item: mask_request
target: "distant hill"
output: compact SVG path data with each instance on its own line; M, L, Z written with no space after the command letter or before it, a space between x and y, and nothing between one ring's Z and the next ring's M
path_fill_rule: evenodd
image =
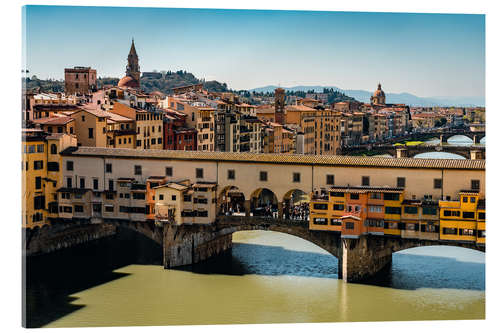
M390 93L386 92L386 103L401 103L413 106L459 106L463 107L476 106L485 106L485 101L484 97L420 97L407 93ZM282 88L288 91L306 91L313 90L316 92L321 92L325 89L333 89L341 92L357 100L365 103L369 103L373 92L362 90L344 90L334 86L294 86L289 88L283 87ZM261 93L275 91L273 90L279 86L270 85L268 86L256 88L249 90Z
M176 72L164 71L162 77L160 78L145 77L141 78L141 88L146 92L160 91L166 94L172 93L172 88L183 86L202 83L205 89L216 92L222 92L229 91L226 83L221 83L215 80L209 81L197 78L191 73L181 70ZM38 89L43 92L64 92L64 80L43 80L39 79L35 76L32 77L25 79L26 88L29 90ZM107 84L116 85L120 79L116 78L112 78L106 77L104 78L98 77L98 86L101 87Z

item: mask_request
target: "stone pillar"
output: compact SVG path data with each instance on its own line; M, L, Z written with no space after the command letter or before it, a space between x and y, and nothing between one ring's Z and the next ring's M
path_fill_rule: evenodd
M406 148L397 148L396 151L396 157L399 158L407 157L408 156L408 152Z
M244 202L245 216L249 217L250 216L251 202L250 200L245 200Z
M283 206L284 206L283 202L278 202L278 219L283 219L283 212L284 214Z
M371 236L360 236L360 238L342 238L339 250L338 271L338 277L345 282L358 282L364 280L373 276L383 269L391 264L392 260L392 249L387 244L383 237Z
M479 150L470 149L470 156L471 160L484 159L483 152Z
M440 135L440 145L444 145L443 144L444 135Z
M473 144L476 145L480 143L480 140L478 140L478 136L476 135L474 135L473 138Z
M231 248L232 246L232 233L220 233L212 225L165 225L163 232L163 262L164 268L170 268L194 264L215 256Z

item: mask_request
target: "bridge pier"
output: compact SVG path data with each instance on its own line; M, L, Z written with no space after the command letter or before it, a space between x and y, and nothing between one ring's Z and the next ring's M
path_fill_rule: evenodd
M360 238L342 238L339 251L338 264L338 277L345 282L357 282L365 280L373 276L392 263L392 248L388 246L382 237L361 236Z

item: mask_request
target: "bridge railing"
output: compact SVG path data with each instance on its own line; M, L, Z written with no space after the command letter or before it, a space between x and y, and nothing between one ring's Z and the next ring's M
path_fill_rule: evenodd
M225 216L227 215L222 215L217 217L216 222L221 225L237 225L246 224L255 225L259 224L280 225L306 226L310 225L309 224L308 220L288 219L281 219L273 217L259 216L239 216L233 215Z

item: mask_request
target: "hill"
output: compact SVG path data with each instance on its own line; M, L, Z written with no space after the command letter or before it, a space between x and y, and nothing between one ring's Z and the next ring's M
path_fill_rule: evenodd
M386 92L386 103L401 103L413 106L457 106L462 107L483 106L485 105L485 101L484 97L419 97L409 93L390 93ZM357 100L365 103L369 103L373 92L362 90L346 90L333 86L296 86L287 88L283 87L282 88L288 91L294 91L299 90L306 91L313 90L316 92L321 92L325 89L333 89L341 92ZM274 91L274 89L278 86L271 85L263 87L256 88L249 90L261 93Z
M222 92L229 91L226 83L221 83L215 80L209 81L197 78L191 73L182 70L175 72L167 71L163 71L160 78L146 77L141 77L141 88L148 93L155 91L160 91L163 93L168 94L172 93L172 88L183 86L202 83L205 89L216 92ZM30 78L25 78L24 81L25 87L29 90L38 89L42 92L64 92L64 80L44 80L38 79L35 75ZM105 78L98 77L98 88L108 84L115 85L119 82L119 78L103 77Z

